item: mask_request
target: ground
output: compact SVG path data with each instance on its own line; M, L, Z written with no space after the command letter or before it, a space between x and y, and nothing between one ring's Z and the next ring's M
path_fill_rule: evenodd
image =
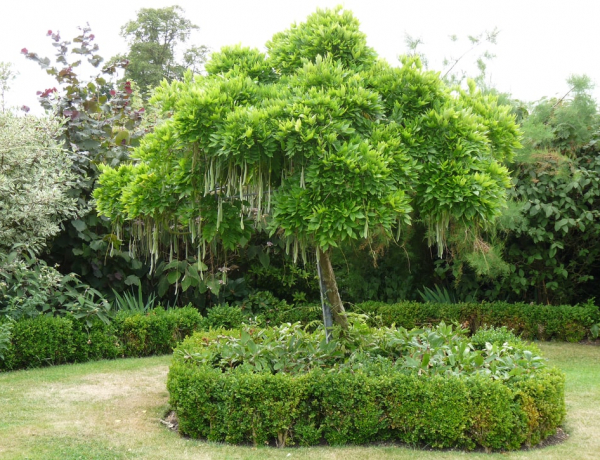
M450 459L460 458L489 459L489 455L477 453L426 451L394 446L328 448L324 447L279 449L226 446L181 438L161 421L168 412L168 395L165 385L170 356L117 360L13 372L0 374L0 459L7 459L216 459L368 459L412 459L417 458ZM540 449L493 455L526 459L596 459L600 450L600 347L559 343L542 343L541 347L545 356L567 373L567 418L563 429L569 436L566 441Z

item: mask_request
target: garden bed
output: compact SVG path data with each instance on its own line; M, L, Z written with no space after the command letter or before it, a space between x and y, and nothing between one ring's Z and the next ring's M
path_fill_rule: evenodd
M196 334L182 343L175 351L168 379L171 405L177 412L180 433L191 437L239 444L270 445L365 444L375 442L398 442L442 448L508 450L535 445L555 432L565 416L563 373L546 365L536 352L511 334L484 330L479 337L467 338L466 331L442 325L432 330L367 329L364 325L352 328L349 339L326 343L322 331L307 333L298 325L287 325L268 330L220 331ZM502 344L485 342L485 334L503 339L510 338Z

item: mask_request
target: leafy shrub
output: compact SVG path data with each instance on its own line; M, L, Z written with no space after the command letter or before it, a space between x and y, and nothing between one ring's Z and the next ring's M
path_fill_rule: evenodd
M0 360L4 360L4 354L9 348L11 342L12 334L13 322L9 320L5 322L0 322Z
M91 325L86 321L76 319L72 319L72 333L74 350L72 362L84 362L105 359L113 359L122 355L122 349L119 338L112 324L107 324L98 319L92 320Z
M202 317L192 306L179 309L166 311L160 308L144 313L120 312L109 325L96 318L88 321L69 314L64 317L55 317L44 315L17 321L0 321L0 354L4 355L0 360L0 369L8 370L101 359L110 359L122 356L147 356L153 354L170 353L177 343L201 327Z
M422 375L442 375L483 374L493 378L507 380L514 376L532 372L544 366L543 360L535 355L522 343L519 351L507 344L486 343L482 350L475 350L468 341L462 328L456 329L443 323L432 329L416 329L412 330L383 328L377 330L355 324L348 340L327 342L321 331L309 332L298 323L266 329L244 328L238 338L226 333L209 340L202 333L183 342L182 348L175 353L185 354L186 359L201 365L208 365L226 372L240 366L251 372L286 373L290 374L305 373L317 368L345 367L359 368L376 361L381 368L394 368L399 372ZM193 352L185 351L191 345ZM516 338L514 342L522 342Z
M178 310L166 311L161 306L155 309L144 313L119 312L113 322L114 328L119 339L123 356L130 357L147 356L157 354L170 353L178 341L201 324L201 315L191 307L183 307L184 312L174 313Z
M74 351L72 324L72 320L67 318L46 316L39 316L35 318L14 321L12 330L11 344L5 354L4 360L0 364L7 369L30 368L51 365L62 364L72 361Z
M32 254L12 252L5 256L0 255L0 314L16 320L23 318L33 318L41 314L58 315L72 314L79 319L83 319L89 323L96 318L108 323L112 315L111 306L100 292L81 282L75 274L63 275L53 267L49 267L43 260L38 259Z
M17 320L21 318L31 318L43 313L53 312L55 305L55 295L60 287L62 276L57 270L36 259L25 254L21 258L17 252L12 252L5 256L0 254L0 314Z
M485 348L486 343L497 344L502 344L506 343L513 344L519 342L519 339L512 331L508 330L506 326L499 327L489 326L483 326L474 334L472 336L470 340L471 344L477 349L481 349Z
M223 304L224 305L219 305L207 310L207 315L203 322L204 328L209 329L217 329L221 328L228 329L232 329L239 328L246 318L240 307Z
M389 326L393 324L410 329L416 326L436 324L442 321L449 323L455 322L465 325L474 333L482 326L505 327L527 340L555 340L577 342L592 336L591 327L600 321L600 309L593 302L572 306L557 306L517 303L513 304L504 302L466 303L451 304L421 303L408 301L394 304L386 304L379 302L366 302L352 306L352 311L368 315L372 325Z
M280 311L284 311L290 308L286 301L277 299L270 291L258 291L249 295L242 305L243 310L248 314L256 315L265 314L271 315Z
M464 331L443 325L429 330L361 330L348 342L325 341L322 329L311 334L296 323L266 330L246 329L234 332L198 333L182 342L176 350L168 379L171 403L178 413L180 430L183 434L212 441L279 445L315 445L325 440L331 444L360 444L377 441L390 440L441 447L516 449L524 443L535 444L555 430L564 417L564 377L558 370L545 368L540 358L527 350L517 354L508 346L489 345L485 350L472 350Z

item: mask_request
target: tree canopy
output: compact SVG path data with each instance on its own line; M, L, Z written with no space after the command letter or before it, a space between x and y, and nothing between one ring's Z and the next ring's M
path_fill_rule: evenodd
M178 45L187 41L192 31L199 28L183 16L183 9L177 5L158 9L150 8L143 8L138 11L136 20L128 21L121 29L121 35L127 39L130 48L127 56L118 56L118 58L126 58L129 62L125 72L125 78L134 80L144 92L157 86L163 79L172 80L181 78L186 68L196 68L204 61L207 48L200 46L194 46L187 50L183 58L183 63L179 63L176 57L176 50Z
M239 46L225 47L205 66L209 74L161 85L152 102L174 115L145 137L133 154L134 162L115 169L105 167L95 194L99 212L118 224L134 221L141 248L158 258L160 235L171 234L171 243L197 247L200 269L204 245L218 239L229 250L247 241L253 228L262 228L284 236L295 256L316 247L319 258L328 266L328 250L346 240L389 240L414 219L424 220L430 228L430 243L436 242L441 254L450 223L474 229L498 215L505 202L505 193L510 184L508 170L501 164L518 144L519 133L509 108L499 105L494 97L479 93L473 83L467 91L447 89L437 73L423 70L418 57L404 58L399 68L377 58L349 10L319 10L302 23L275 35L267 44L267 54ZM329 299L338 313L343 311L332 270L326 280Z

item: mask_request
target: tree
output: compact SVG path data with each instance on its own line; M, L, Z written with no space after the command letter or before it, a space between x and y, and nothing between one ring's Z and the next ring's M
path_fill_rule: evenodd
M573 75L568 81L571 88L562 98L544 99L535 104L523 122L524 137L523 142L524 147L517 156L517 162L513 165L516 181L513 199L520 204L520 218L507 226L506 257L512 268L503 286L510 286L518 298L547 303L577 303L598 295L597 278L600 274L600 226L599 222L600 212L600 118L596 102L590 94L592 87L589 77Z
M128 42L130 50L125 57L129 62L125 72L125 79L135 81L140 87L143 93L159 85L163 79L170 81L182 78L184 71L188 68L196 70L205 60L207 49L202 46L193 46L185 52L183 63L179 63L176 58L176 50L178 45L187 41L192 31L199 28L183 16L184 10L178 6L173 6L158 9L150 8L143 8L138 12L136 20L129 21L121 28L121 34Z
M74 184L75 176L69 171L70 161L67 153L56 140L60 135L62 130L61 122L54 118L37 118L30 116L19 117L7 112L0 115L0 254L6 255L16 247L38 252L43 248L46 241L60 231L60 223L64 220L75 216L78 210L76 200L69 197L69 190Z
M128 158L130 148L140 136L139 127L144 111L139 105L140 97L136 98L135 85L129 82L117 84L113 81L118 69L122 69L123 63L105 65L94 35L89 27L80 28L80 33L71 41L63 39L58 32L48 31L47 36L56 52L53 58L43 57L25 48L20 51L26 58L35 62L48 74L55 78L57 86L36 92L40 103L47 113L63 120L63 129L57 133L71 161L64 163L65 167L70 167L75 175L75 183L69 192L87 212L71 219L49 244L49 252L43 256L50 265L58 264L65 274L72 272L79 274L87 283L110 294L112 288L120 290L131 280L130 275L140 275L144 272L141 261L134 261L124 252L116 250L111 254L115 257L107 257L107 249L112 236L107 222L99 218L90 202L96 179L99 174L97 164L107 163L115 166ZM89 78L82 74L82 61L87 61L97 73Z
M430 243L437 243L441 255L450 223L475 230L500 212L510 183L507 169L500 164L517 144L518 131L508 108L498 106L494 97L481 95L473 86L454 97L436 73L424 71L418 58L405 58L398 69L378 59L351 13L340 9L317 11L304 22L274 36L267 46L269 56L241 46L223 48L206 66L208 76L161 86L152 100L174 115L145 137L133 156L137 162L114 169L105 166L95 194L100 214L110 217L117 226L134 221L140 248L158 258L160 234L170 234L172 247L196 247L200 269L206 243L219 239L227 249L245 244L252 229L265 229L284 238L295 259L314 249L319 265L323 290L337 324L347 329L347 321L330 260L331 249L344 241L363 240L367 246L376 241L389 241L416 218L427 223ZM181 281L193 286L196 281L190 272Z

